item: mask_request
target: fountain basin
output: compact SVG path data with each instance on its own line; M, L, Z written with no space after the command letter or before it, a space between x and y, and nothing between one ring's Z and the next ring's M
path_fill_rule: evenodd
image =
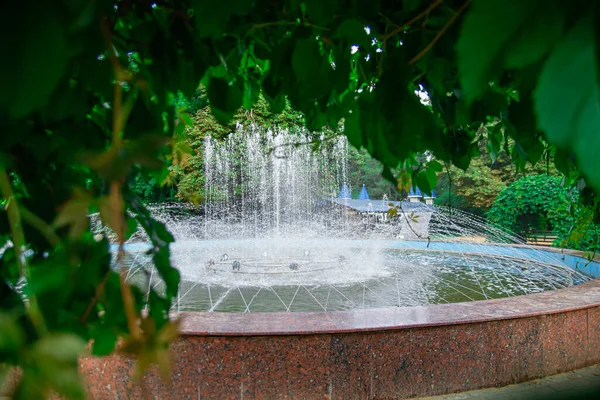
M145 378L147 391L157 398L246 399L281 398L324 399L404 398L436 395L520 382L600 363L600 281L596 280L567 288L522 296L473 302L410 307L393 307L332 312L208 313L182 313L181 337L172 344L171 352L175 360L171 384L162 383L156 370L149 371ZM81 360L81 370L87 380L91 396L97 399L139 398L143 392L129 380L135 360L117 355L103 358L85 358ZM515 255L515 251L559 259L573 268L584 269L587 274L598 277L600 262L587 262L582 253L493 245Z
M481 300L534 293L582 283L590 279L585 273L591 267L569 268L565 263L566 255L554 255L525 247L520 248L500 245L462 242L369 240L296 240L279 242L270 239L240 241L178 242L172 249L172 262L181 272L180 294L172 310L180 311L251 312L288 312L333 311L426 305ZM161 288L161 282L152 266L151 259L138 253L124 261L129 267L127 278L144 290ZM129 250L141 249L142 244L135 244Z

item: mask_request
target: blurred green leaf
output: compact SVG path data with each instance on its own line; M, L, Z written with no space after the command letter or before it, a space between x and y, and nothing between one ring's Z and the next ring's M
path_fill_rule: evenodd
M315 79L320 70L321 62L321 57L319 51L319 46L317 40L313 38L299 40L296 44L292 56L292 67L298 81L307 83Z
M535 106L540 126L545 132L549 140L567 151L572 151L576 154L579 167L596 189L600 189L600 166L597 151L600 147L600 137L595 133L600 124L600 96L597 60L594 45L594 25L591 17L585 17L574 26L555 48L543 68L535 95Z
M243 92L238 83L229 81L223 78L213 77L210 81L207 92L213 114L218 121L223 124L228 124L231 120L235 112L242 106L243 100Z
M306 11L309 17L317 24L326 24L330 22L334 17L336 13L340 10L342 6L342 2L339 0L331 0L327 1L313 0L306 0L305 3L306 7Z
M89 219L88 214L90 206L93 204L94 200L91 194L85 191L78 189L74 193L72 198L66 203L62 207L53 224L54 227L59 228L65 226L70 226L70 237L75 238L80 236L87 228L89 224Z
M23 345L25 340L25 335L15 318L4 312L0 312L0 325L3 329L0 329L0 359L6 357L7 354L18 352Z
M36 379L37 386L48 387L61 393L69 398L78 399L85 399L85 391L82 385L78 372L78 358L85 349L85 342L77 335L65 333L58 333L45 336L40 339L32 345L28 352L28 356L35 366L24 366L23 381L26 382L30 379Z
M93 326L90 331L90 336L93 341L92 350L92 354L96 356L104 356L109 354L113 352L115 348L117 340L117 336L114 330L109 327L100 325L101 326Z
M564 14L556 9L554 2L535 0L523 2L518 0L489 0L487 1L475 1L469 8L461 29L460 39L457 44L457 58L461 80L466 98L470 102L478 98L489 89L489 82L497 78L505 67L523 67L536 62L550 50L562 33Z
M6 10L0 13L0 25L6 30L2 36L1 43L2 51L8 58L0 68L0 85L2 89L0 96L0 106L4 107L16 118L24 117L31 112L47 104L50 95L57 87L65 72L69 59L69 53L66 37L66 32L63 26L59 9L55 7L48 7L43 10L36 8L37 4L31 1L22 1L12 6L10 12Z
M351 45L357 45L361 46L365 50L371 47L371 39L366 33L364 24L358 20L354 19L346 19L339 25L335 31L333 37L344 39L348 45L348 48Z

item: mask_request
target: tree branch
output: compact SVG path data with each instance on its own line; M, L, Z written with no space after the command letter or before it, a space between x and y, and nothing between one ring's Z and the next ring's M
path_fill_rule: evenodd
M330 31L330 28L318 26L309 22L303 21L299 22L295 21L274 21L270 22L255 24L249 29L246 35L250 34L251 32L258 29L262 29L274 26L303 26L326 31Z
M436 0L429 5L426 9L410 20L403 24L399 26L395 29L384 36L382 39L383 44L382 47L385 48L387 40L400 32L404 30L409 26L413 24L417 21L430 13L430 12L441 4L442 4L442 0Z
M409 64L412 65L427 53L437 42L446 31L453 23L458 17L468 6L472 0L467 0L454 14L436 35L434 38L425 48L409 61Z

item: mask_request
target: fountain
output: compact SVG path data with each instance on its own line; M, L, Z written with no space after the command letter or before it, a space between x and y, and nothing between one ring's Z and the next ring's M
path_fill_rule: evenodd
M272 311L334 311L363 308L411 306L479 300L528 294L561 288L587 281L590 277L529 246L518 250L489 246L494 243L524 245L517 237L490 226L482 220L458 211L416 202L421 194L410 193L411 202L393 202L370 199L366 187L361 192L362 199L352 199L347 183L348 171L346 164L348 145L345 137L339 137L317 150L302 144L311 141L303 132L265 131L257 128L246 131L241 129L223 142L206 138L204 149L205 181L205 204L195 214L175 213L160 206L154 208L155 215L165 222L178 241L172 246L173 262L183 276L179 297L173 308L178 311L222 311L249 312ZM153 270L151 259L138 252L133 252L124 260L130 266L127 278L139 284L160 288L161 281ZM394 219L387 215L390 205L401 211Z
M171 387L159 382L154 371L148 377L152 394L158 397L239 398L397 398L440 394L517 382L600 362L600 340L594 337L600 325L600 283L592 279L600 275L600 262L586 260L581 253L528 246L512 233L499 230L478 217L416 201L397 202L371 199L365 191L358 200L351 198L346 161L348 145L344 138L329 139L316 151L301 143L311 142L307 134L241 128L225 142L205 140L205 204L198 209L187 210L182 206L152 208L156 217L165 222L177 240L171 247L173 264L182 274L179 296L172 310L182 317L182 337L172 345L172 353L178 357ZM145 252L148 247L141 234L126 246L127 279L147 290L152 287L160 291L163 285ZM94 379L111 372L119 383L112 383L113 394L128 398L140 394L117 371L131 367L131 360L114 356L110 363L90 358L83 362L95 394L103 392ZM387 212L391 207L398 211L395 216Z

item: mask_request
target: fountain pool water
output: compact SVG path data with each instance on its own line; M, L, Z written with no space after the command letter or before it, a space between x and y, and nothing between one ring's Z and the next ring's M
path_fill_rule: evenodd
M178 241L172 246L172 262L182 275L179 298L173 308L179 311L240 312L273 311L331 311L460 302L514 296L562 288L587 281L588 276L567 266L560 257L526 246L515 236L493 227L480 218L457 211L420 203L394 202L400 212L395 218L388 218L377 201L371 201L357 209L352 199L336 198L349 173L346 163L348 149L346 139L339 138L315 151L309 147L296 144L310 141L306 134L240 129L224 143L206 139L204 151L206 201L199 209L183 210L181 205L171 209L161 206L152 208L156 217L165 222ZM128 243L128 253L123 261L128 267L126 277L146 290L151 287L161 290L163 284L144 251L146 244Z
M386 243L366 241L362 243L326 243L333 248L319 247L325 253L317 252L314 243L306 242L302 244L314 252L310 256L296 255L291 251L276 255L246 256L241 246L250 245L254 247L256 243L183 243L173 248L173 261L182 274L180 297L174 307L179 311L224 311L235 312L278 311L331 311L398 306L410 306L480 300L526 294L561 288L587 281L588 277L561 264L559 258L553 261L528 257L503 256L499 254L466 253L464 246L453 244L454 251L442 250L394 249L395 242ZM160 289L163 283L151 267L151 260L141 253L129 254L125 262L131 264L127 277L137 283ZM347 250L348 257L342 260L321 255L327 253L336 254L342 249ZM228 247L218 262L206 257L210 254L219 255L215 248ZM382 247L374 250L373 244Z

